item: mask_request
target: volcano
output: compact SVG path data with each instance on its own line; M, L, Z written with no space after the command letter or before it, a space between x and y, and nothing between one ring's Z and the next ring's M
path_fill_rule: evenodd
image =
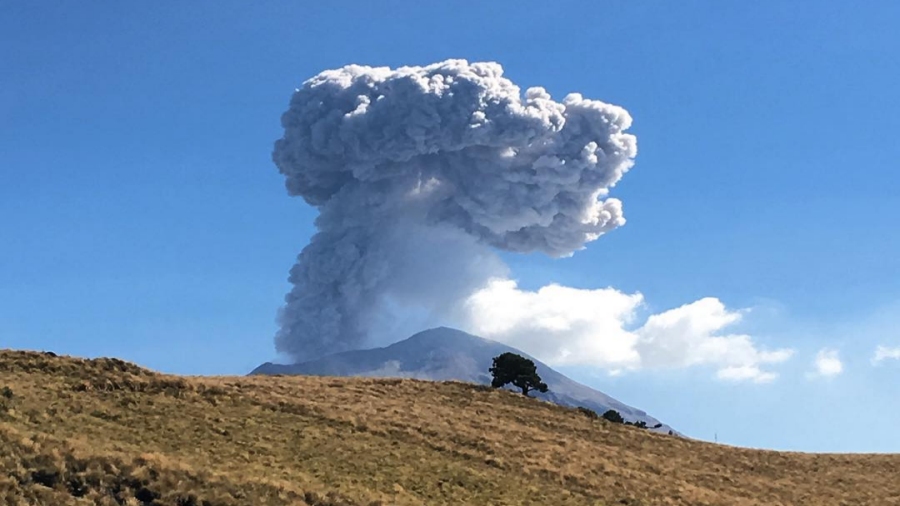
M651 428L662 422L644 412L571 379L525 353L509 346L450 328L440 327L418 333L409 338L386 347L337 353L306 362L289 365L266 363L253 370L250 375L297 375L407 378L436 381L460 381L482 384L491 384L491 377L488 371L494 357L505 352L512 352L532 359L536 363L538 373L550 389L545 393L533 392L533 397L564 406L589 408L600 414L610 409L618 411L626 421L635 422L643 421ZM663 423L656 431L667 432L674 429Z

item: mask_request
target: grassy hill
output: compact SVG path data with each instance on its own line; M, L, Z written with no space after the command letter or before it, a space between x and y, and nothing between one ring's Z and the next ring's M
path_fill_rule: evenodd
M237 377L191 378L160 375L115 359L82 360L35 353L0 351L0 501L9 504L209 505L284 504L348 506L445 504L464 505L643 505L656 504L761 505L798 504L821 505L900 504L900 455L817 455L749 450L691 441L588 418L576 411L473 385L399 380L307 377Z

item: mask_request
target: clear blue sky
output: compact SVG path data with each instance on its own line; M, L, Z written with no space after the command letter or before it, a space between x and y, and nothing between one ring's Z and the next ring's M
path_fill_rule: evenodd
M795 348L795 356L778 367L779 379L765 384L722 382L703 369L631 373L613 378L585 367L564 371L699 438L750 446L817 451L900 451L900 360L870 364L876 345L900 347L900 174L900 57L900 3L894 2L631 2L185 2L159 2L7 2L0 6L0 348L44 349L82 356L119 356L162 371L192 374L242 374L274 356L275 312L288 288L287 270L312 233L315 211L287 195L270 157L273 143L282 134L279 120L295 87L320 71L352 63L383 65L426 64L449 58L498 61L518 85L546 87L557 99L572 91L621 105L631 112L639 146L636 165L614 192L625 204L628 223L568 260L506 255L521 286L534 287L554 281L586 288L610 286L644 294L651 310L663 310L711 295L733 308L754 308L743 324L763 346ZM815 354L824 347L839 352L843 372L829 377L809 377Z

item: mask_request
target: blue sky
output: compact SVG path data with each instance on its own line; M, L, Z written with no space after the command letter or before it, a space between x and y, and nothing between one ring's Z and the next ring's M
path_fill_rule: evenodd
M788 4L783 2L557 3L503 2L433 5L422 2L267 3L219 2L6 3L0 12L0 347L52 350L82 356L119 356L162 371L190 374L242 374L274 356L275 311L289 288L286 272L313 232L314 210L287 195L270 153L292 90L320 71L348 64L421 65L450 58L497 61L520 87L543 86L558 99L571 91L626 107L633 117L639 148L636 164L612 193L624 202L628 223L567 259L503 254L521 288L535 288L553 282L584 288L612 287L645 296L647 314L658 313L706 297L716 297L732 309L750 309L738 325L762 348L795 350L791 358L772 367L779 378L765 383L722 381L707 367L639 371L613 376L590 366L565 367L560 370L648 412L692 436L748 446L815 451L900 451L899 360L871 361L877 346L900 347L900 210L898 61L900 5L895 2ZM826 378L810 376L817 352L837 352L843 370Z

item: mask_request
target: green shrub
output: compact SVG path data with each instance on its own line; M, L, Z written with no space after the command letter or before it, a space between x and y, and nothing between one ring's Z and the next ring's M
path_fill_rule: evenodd
M13 392L8 386L4 386L0 391L0 396L1 396L6 399L10 400L14 397L14 393Z
M611 409L602 414L602 418L613 423L617 423L621 424L624 423L624 419L618 411Z

